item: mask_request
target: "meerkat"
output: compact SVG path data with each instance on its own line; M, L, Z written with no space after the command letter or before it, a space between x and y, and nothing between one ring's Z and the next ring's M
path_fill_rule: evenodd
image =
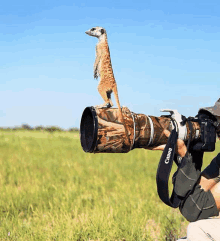
M118 93L117 86L113 71L110 55L109 47L107 38L107 34L105 29L101 27L94 27L84 33L88 34L90 36L96 37L98 38L98 42L96 46L96 57L94 65L94 77L96 80L99 76L100 77L100 81L98 85L98 90L101 96L105 102L104 103L104 104L98 106L98 107L105 108L109 108L113 106L113 103L111 99L111 93L113 92L115 96L115 98L120 115L120 122L124 123L124 119L122 114L122 110L120 105ZM125 130L125 132L128 140L128 136L127 131L125 126L124 124Z

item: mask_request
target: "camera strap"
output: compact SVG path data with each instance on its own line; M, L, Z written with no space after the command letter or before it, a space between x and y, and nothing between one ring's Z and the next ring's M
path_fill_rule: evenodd
M174 155L175 157L175 161L177 165L177 161L176 159L175 152L178 136L177 129L177 125L173 119L171 117L172 123L173 121L174 128L171 133L168 139L167 143L163 152L158 166L156 178L158 195L159 195L160 199L166 204L171 207L176 208L179 206L181 200L173 190L171 197L170 199L169 196L169 191L168 184L170 173L172 168L173 160L174 160Z

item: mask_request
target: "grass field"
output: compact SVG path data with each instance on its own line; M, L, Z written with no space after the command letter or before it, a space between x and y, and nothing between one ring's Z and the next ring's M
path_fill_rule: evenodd
M58 132L51 134L47 132L33 131L0 131L0 191L1 195L0 202L0 240L127 240L172 240L184 234L188 223L181 215L178 209L172 209L161 202L157 194L155 177L158 163L161 153L160 151L149 151L141 149L136 149L127 154L89 154L82 151L78 133ZM204 168L220 150L220 143L218 141L215 152L205 154Z

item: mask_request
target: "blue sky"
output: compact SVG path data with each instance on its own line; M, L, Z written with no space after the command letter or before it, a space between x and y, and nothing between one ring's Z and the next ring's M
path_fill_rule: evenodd
M79 127L82 113L85 107L104 103L97 90L98 81L93 78L93 65L95 58L95 46L98 40L85 34L85 31L95 26L103 26L107 31L113 68L118 87L120 102L134 112L157 116L161 115L160 109L168 108L176 109L185 116L195 116L201 107L213 106L215 102L220 96L220 10L220 1L189 0L181 1L176 0L128 1L66 1L45 1L39 0L35 2L21 0L19 1L0 1L0 104L0 126L17 126L26 123L32 126L43 125L56 125L64 128ZM113 101L116 105L114 97Z

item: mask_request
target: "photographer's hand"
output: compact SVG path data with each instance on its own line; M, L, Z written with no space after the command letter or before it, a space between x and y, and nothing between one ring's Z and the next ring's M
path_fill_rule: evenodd
M184 157L187 151L187 148L183 140L179 139L177 141L176 153L182 157ZM166 145L166 144L162 145L161 145L151 149L152 150L159 150L163 151ZM168 138L170 134L170 130L169 132L166 128L163 132Z

